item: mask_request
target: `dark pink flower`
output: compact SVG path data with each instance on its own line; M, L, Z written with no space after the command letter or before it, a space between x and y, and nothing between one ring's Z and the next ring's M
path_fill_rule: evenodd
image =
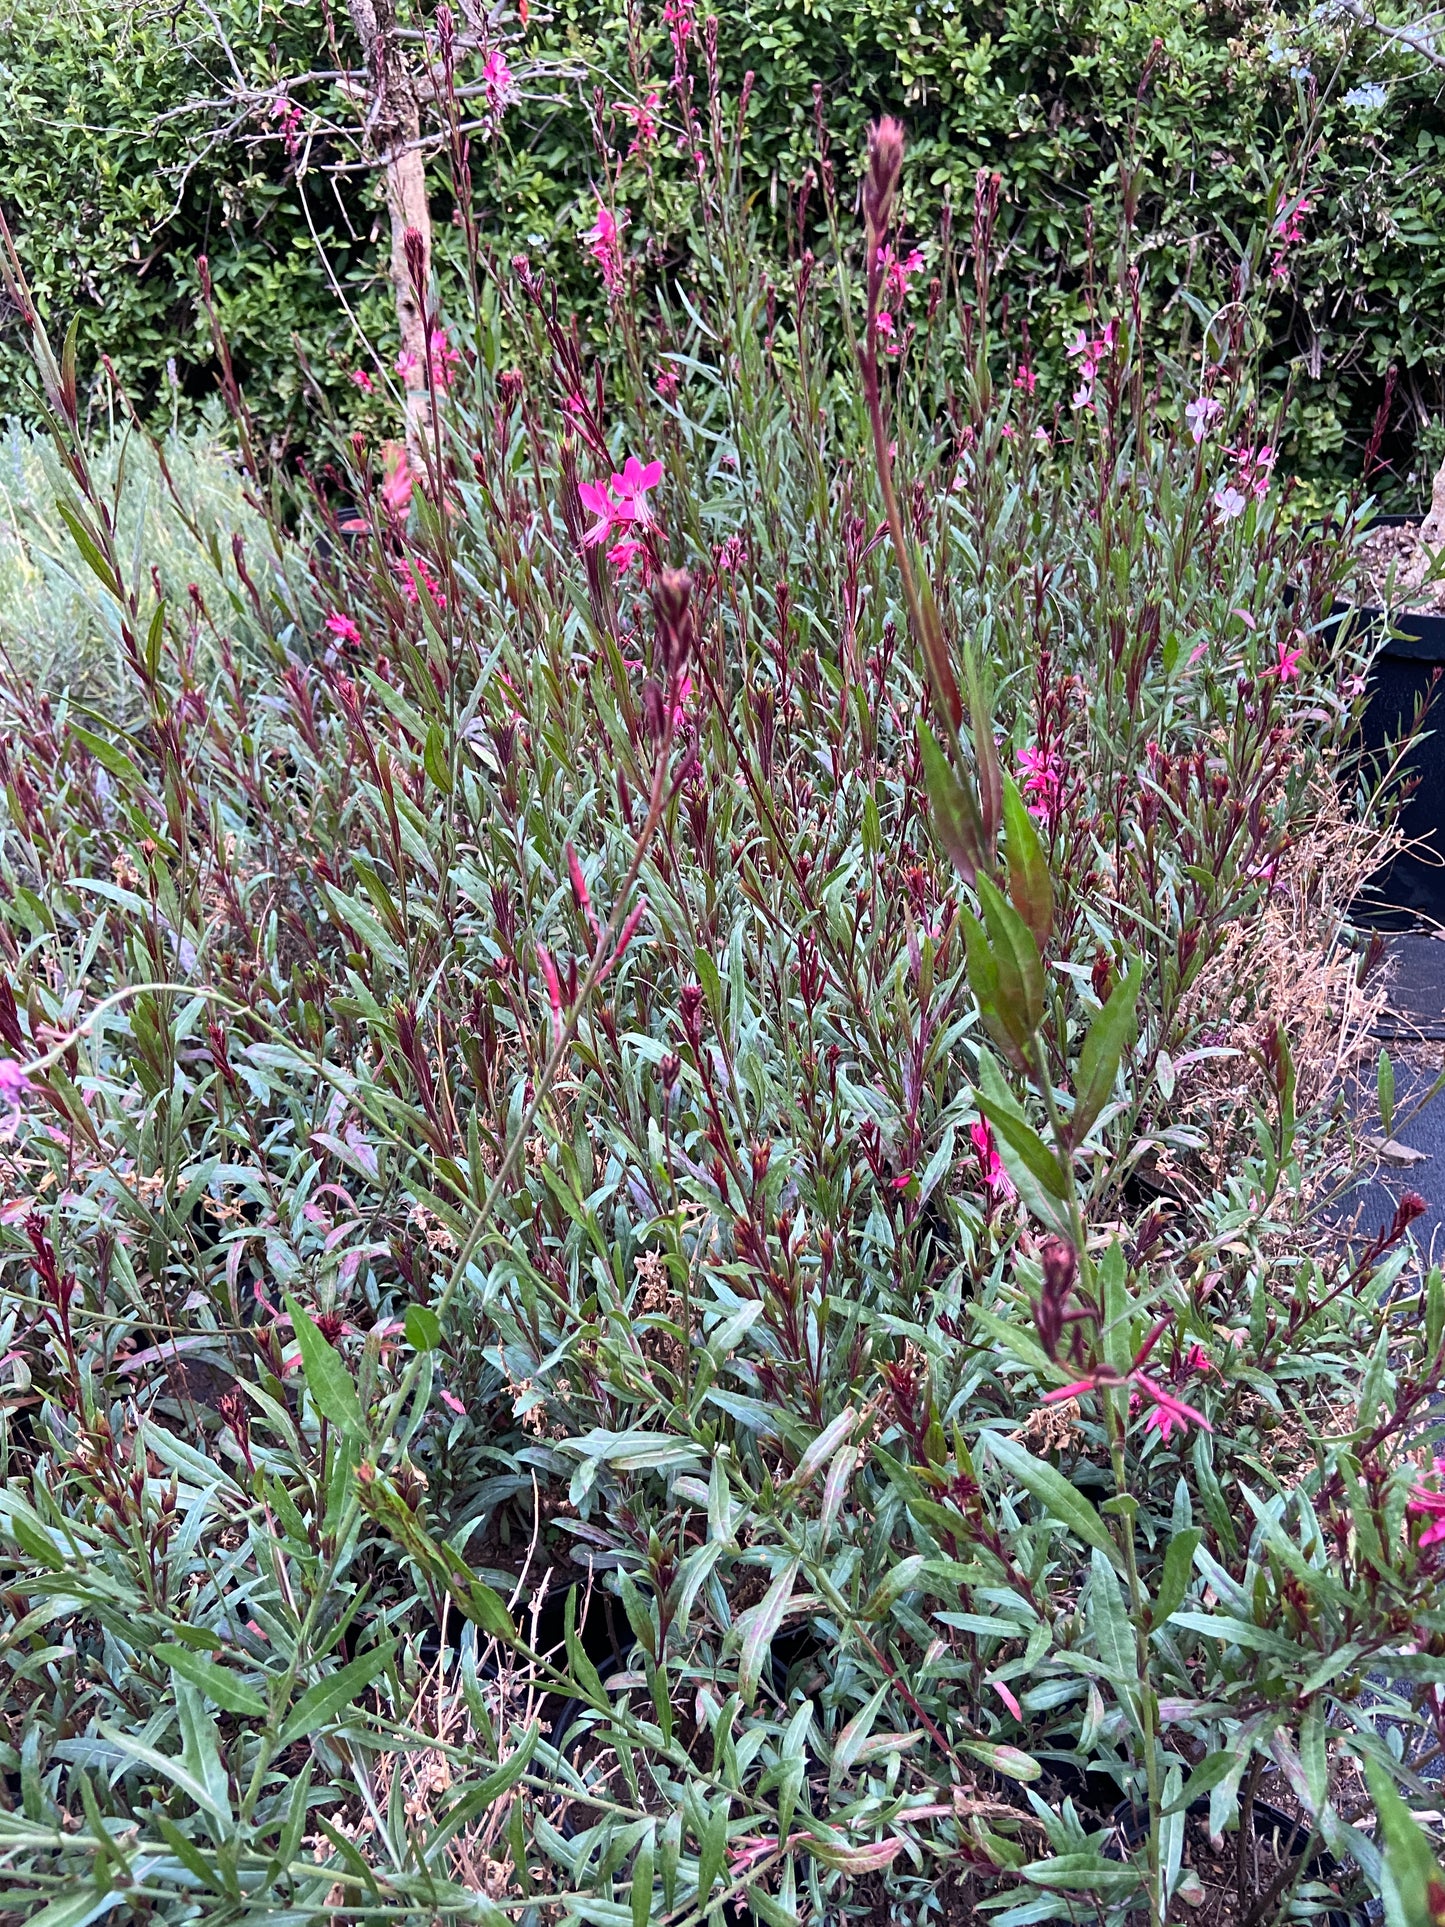
M294 158L300 151L299 131L304 119L302 111L283 93L273 102L272 117L279 122L281 134L288 156Z
M1027 362L1021 362L1015 373L1013 383L1014 388L1028 395L1036 393L1037 379L1035 372Z
M342 643L351 646L359 646L362 640L360 631L354 620L343 614L333 611L326 617L325 628Z
M518 98L520 91L503 52L499 49L489 54L482 73L482 83L487 109L495 123Z
M990 1125L985 1119L978 1119L970 1126L970 1138L976 1153L980 1174L986 1190L995 1198L1012 1199L1017 1193L1002 1163Z
M1284 640L1280 639L1277 645L1277 672L1281 683L1297 679L1299 674L1299 664L1302 654L1302 649L1289 650Z
M634 133L628 152L629 156L646 151L656 140L659 130L659 94L653 90L638 104L615 102L615 110L633 125Z
M450 344L444 327L438 326L429 331L428 342L431 381L439 390L450 387L454 369L461 364L461 356ZM396 370L409 388L424 386L426 374L419 356L405 348L398 356L395 364Z
M886 245L878 250L878 264L882 271L889 302L896 307L901 306L908 295L910 280L924 268L924 257L918 248L913 249L906 258L900 260L891 245Z
M597 197L597 222L582 238L597 265L607 293L615 298L626 290L621 235L630 218L624 208L616 215Z
M1020 787L1031 814L1049 825L1053 823L1062 805L1064 776L1062 765L1056 751L1032 746L1019 751Z
M1445 1458L1437 1457L1434 1461L1433 1473L1426 1475L1434 1481L1433 1485L1418 1483L1412 1487L1407 1504L1407 1514L1424 1517L1431 1521L1422 1534L1419 1544L1422 1548L1445 1540L1445 1491L1440 1490L1440 1481L1445 1475Z
M438 611L446 607L446 597L437 583L424 558L414 556L405 558L397 567L397 579L403 595L409 603L416 604L419 600L419 589L424 589Z
M1212 1432L1212 1426L1201 1412L1176 1397L1143 1372L1136 1369L1131 1375L1131 1382L1152 1406L1145 1420L1145 1430L1157 1429L1163 1442L1167 1444L1176 1425L1183 1432L1191 1425L1196 1425L1206 1432Z
M349 379L365 394L369 395L375 392L375 385L371 376L366 370L359 368L352 370Z
M23 1100L33 1093L34 1087L23 1066L16 1059L0 1058L0 1105L4 1106L7 1113L2 1127L6 1132L13 1131L22 1116Z
M674 368L663 368L655 378L655 389L658 395L664 399L670 399L677 394L680 383L679 375Z

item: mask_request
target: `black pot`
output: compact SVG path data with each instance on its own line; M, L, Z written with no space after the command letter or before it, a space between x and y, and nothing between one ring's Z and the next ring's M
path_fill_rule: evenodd
M1398 825L1410 845L1373 877L1354 913L1356 922L1383 929L1413 927L1424 921L1445 925L1445 680L1437 681L1445 670L1445 615L1399 612L1373 667L1361 733L1364 749L1376 756L1410 730L1422 703L1431 698L1431 712L1425 724L1426 740L1415 743L1405 757L1413 787L1401 810ZM1368 607L1354 610L1355 620L1370 629L1385 623L1384 611ZM1400 526L1416 518L1380 517L1380 526Z
M1303 1856L1310 1842L1310 1829L1271 1804L1256 1798L1251 1804L1251 1817L1256 1837L1277 1836L1284 1856ZM1124 1800L1108 1816L1119 1837L1120 1851L1137 1847L1148 1834L1148 1815L1146 1810ZM1320 1917L1328 1927L1369 1927L1369 1915L1364 1904L1354 1908L1331 1908ZM1304 1872L1313 1877L1328 1879L1339 1870L1337 1861L1321 1847L1312 1856ZM1190 1818L1208 1814L1209 1802L1205 1797L1190 1804L1186 1811ZM1113 1857L1108 1846L1103 1851L1107 1857Z

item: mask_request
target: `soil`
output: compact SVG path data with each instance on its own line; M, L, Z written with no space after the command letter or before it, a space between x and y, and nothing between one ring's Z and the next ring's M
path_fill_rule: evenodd
M1358 553L1357 593L1361 603L1379 608L1388 601L1396 612L1445 614L1445 577L1421 586L1418 579L1426 572L1426 562L1420 551L1420 522L1377 528L1365 536Z

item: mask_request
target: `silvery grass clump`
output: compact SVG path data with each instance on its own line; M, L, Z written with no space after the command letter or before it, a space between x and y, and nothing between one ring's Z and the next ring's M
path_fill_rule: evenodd
M119 724L12 673L3 700L3 1440L6 1905L73 1927L123 1905L152 1917L700 1921L706 1917L1163 1921L1196 1904L1239 1923L1318 1914L1336 1890L1384 1892L1397 1923L1432 1919L1431 1850L1407 1811L1437 1746L1442 1495L1425 1451L1445 1360L1445 1288L1411 1262L1412 1202L1353 1242L1322 1239L1309 1202L1350 1157L1350 1127L1272 958L1271 906L1297 892L1303 942L1339 945L1378 778L1352 757L1368 656L1329 620L1357 524L1347 503L1328 532L1293 512L1248 367L1226 317L1201 365L1142 364L1127 236L1066 394L1041 393L1024 335L986 335L995 182L981 177L969 245L906 232L901 135L885 126L869 159L857 240L823 178L832 259L801 251L788 287L762 284L731 183L735 116L680 83L668 134L700 156L696 262L650 283L626 156L587 242L611 306L609 342L590 350L533 262L486 263L429 324L426 431L410 449L341 442L313 490L232 551L248 627L232 636L204 587L173 600L127 548L80 434L72 342L57 359L15 280L47 389L67 522L112 605L129 689ZM273 503L220 339L217 353L253 500ZM1342 986L1341 1062L1359 1053L1368 951ZM1254 1822L1268 1804L1292 1816L1283 1862ZM1202 993L1223 960L1249 1021ZM458 226L475 235L459 145Z
M0 642L14 673L50 691L66 687L105 706L126 701L131 684L119 642L116 605L89 565L55 503L65 475L48 434L13 422L0 438ZM263 523L246 499L243 479L216 421L192 434L168 436L157 452L146 437L120 426L96 442L91 455L94 480L113 502L116 541L131 570L154 568L170 601L183 601L192 580L204 589L212 606L229 612L229 597L239 589L232 549L233 535L255 543Z

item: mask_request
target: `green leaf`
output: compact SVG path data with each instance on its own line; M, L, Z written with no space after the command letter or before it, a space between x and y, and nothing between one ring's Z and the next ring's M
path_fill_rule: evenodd
M651 1915L653 1898L654 1848L654 1833L649 1831L639 1844L634 1857L631 1878L631 1903L632 1927L646 1927Z
M1151 1622L1154 1627L1162 1626L1182 1605L1189 1584L1195 1552L1202 1539L1202 1529L1190 1527L1174 1533L1168 1545L1157 1595L1152 1611Z
M1143 978L1143 961L1136 957L1125 976L1118 981L1105 1005L1095 1016L1080 1054L1075 1080L1075 1102L1070 1136L1075 1145L1081 1144L1112 1095L1121 1059L1133 1026L1136 1005Z
M427 731L423 755L424 766L428 775L437 788L444 795L451 796L454 787L452 773L446 753L446 739L440 723L433 721Z
M1382 1134L1387 1141L1393 1134L1392 1129L1395 1098L1395 1078L1392 1064L1387 1051L1383 1047L1379 1056L1377 1071L1377 1095Z
M366 1688L389 1664L395 1645L395 1641L387 1641L312 1685L296 1704L280 1729L277 1740L277 1750L282 1751L297 1740L311 1735L357 1701Z
M27 1927L83 1927L123 1901L125 1895L108 1887L98 1892L94 1884L88 1884L79 1892L61 1896L27 1919Z
M146 785L137 766L126 752L107 739L72 722L71 729L73 734L105 769L139 797L146 795Z
M77 505L62 498L56 498L56 507L82 557L104 586L118 601L123 599L122 587L101 548L97 533Z
M745 1706L752 1701L773 1639L791 1598L799 1564L794 1559L788 1563L777 1576L760 1602L740 1615L735 1623L741 1639L737 1693Z
M982 827L977 802L970 788L958 776L927 724L919 721L918 731L932 830L954 866L969 885L974 884L982 859Z
M1003 774L1003 807L1009 894L1015 907L1041 949L1052 931L1054 908L1052 883L1048 860L1035 824L1012 778Z
M983 1435L989 1455L1051 1515L1086 1544L1102 1553L1116 1571L1123 1571L1122 1555L1096 1509L1056 1468L1033 1457L1018 1441L991 1431Z
M531 1760L541 1737L540 1723L534 1720L527 1728L521 1741L510 1755L473 1787L463 1790L457 1802L448 1809L440 1830L428 1836L427 1855L434 1860L441 1847L477 1815L492 1808L520 1780Z
M1001 1012L1020 1048L1026 1050L1042 1022L1045 985L1043 969L1035 936L1018 912L987 877L980 877L975 885L984 911L990 944L998 975L998 994Z
M1134 1637L1114 1567L1103 1551L1096 1547L1092 1550L1092 1570L1089 1598L1089 1625L1096 1653L1112 1683L1121 1688L1132 1686L1137 1680L1137 1658Z
M1369 1790L1378 1815L1383 1856L1382 1898L1384 1902L1386 1927L1439 1927L1445 1916L1445 1878L1422 1829L1399 1794L1386 1770L1375 1760L1367 1757L1364 1764Z
M1205 1756L1194 1769L1187 1784L1175 1799L1167 1804L1165 1812L1183 1812L1195 1801L1201 1799L1229 1776L1238 1765L1238 1755L1233 1752L1215 1752Z
M564 1638L570 1676L590 1705L600 1710L607 1710L609 1702L596 1668L583 1647L575 1629L576 1591L575 1587L568 1592L564 1616Z
M977 1758L994 1770L1026 1784L1039 1779L1043 1770L1041 1764L1017 1747L965 1740L960 1742L962 1750Z
M407 1309L404 1321L404 1329L407 1342L416 1352L426 1352L437 1349L441 1342L441 1325L436 1313L429 1308L418 1304L412 1304Z
M153 681L159 674L163 639L166 603L162 600L157 603L148 627L144 651L144 657L148 674Z
M175 1673L189 1682L205 1698L226 1712L262 1718L267 1710L266 1701L256 1690L242 1681L229 1669L184 1646L161 1646L154 1649L155 1655Z
M729 1804L725 1794L710 1810L700 1844L698 1864L698 1901L705 1900L723 1871L726 1855Z
M303 1370L308 1390L318 1413L345 1432L361 1435L365 1428L356 1388L339 1355L314 1322L291 1295L287 1294L284 1301L299 1343Z

